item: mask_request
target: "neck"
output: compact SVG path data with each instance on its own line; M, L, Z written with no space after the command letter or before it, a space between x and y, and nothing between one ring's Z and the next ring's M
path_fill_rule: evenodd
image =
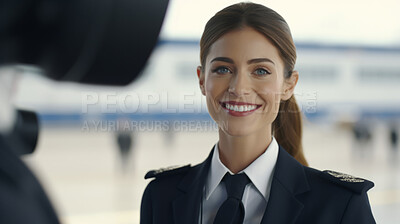
M12 93L14 84L15 76L15 70L10 67L0 67L0 134L4 134L8 132L13 128L15 120L16 115L14 107L12 103Z
M248 166L261 155L265 152L272 140L271 132L268 133L262 132L251 135L245 136L232 136L226 133L220 129L219 132L219 143L218 143L220 159L223 164L233 173L237 173L243 170Z

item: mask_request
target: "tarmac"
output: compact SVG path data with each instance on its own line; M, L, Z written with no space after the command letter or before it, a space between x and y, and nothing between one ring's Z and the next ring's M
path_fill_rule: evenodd
M190 130L177 132L147 131L133 133L133 146L128 156L122 157L117 146L115 132L89 130L85 130L80 127L44 127L41 131L37 148L34 154L25 156L24 160L37 176L46 190L64 224L134 224L139 223L140 215L140 205L142 194L149 180L144 180L144 175L150 170L176 165L196 164L202 162L208 155L212 147L219 140L216 130ZM394 150L385 136L386 130L384 125L375 127L371 141L367 142L356 142L348 129L329 126L306 124L304 131L303 143L306 157L311 167L323 170L332 170L349 174L373 181L376 186L369 191L369 197L376 223L400 223L400 159L399 146Z

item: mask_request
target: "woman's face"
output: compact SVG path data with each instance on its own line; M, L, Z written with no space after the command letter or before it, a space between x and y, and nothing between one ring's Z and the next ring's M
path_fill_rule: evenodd
M284 79L284 64L277 49L265 36L251 28L246 27L238 30L232 31L224 35L211 45L203 72L200 67L197 70L201 91L206 97L207 104L210 115L218 124L220 129L229 135L236 136L244 136L257 133L262 135L271 134L271 124L275 119L279 109L280 101L289 99L297 82L298 76L297 71L288 79Z

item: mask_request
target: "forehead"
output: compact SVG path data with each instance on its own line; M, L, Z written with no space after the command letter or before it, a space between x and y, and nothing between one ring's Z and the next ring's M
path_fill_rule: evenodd
M228 32L218 39L211 47L209 53L207 57L207 63L215 57L231 57L234 61L247 60L257 58L268 58L274 61L274 62L282 64L282 60L278 50L272 43L269 39L259 32L249 27L244 28Z

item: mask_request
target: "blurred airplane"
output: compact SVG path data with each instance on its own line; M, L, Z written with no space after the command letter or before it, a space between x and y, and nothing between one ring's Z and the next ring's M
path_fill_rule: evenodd
M136 82L123 88L108 88L81 86L46 84L47 81L27 77L25 81L21 79L21 85L29 85L28 89L36 88L35 93L27 91L19 94L16 104L38 111L42 122L49 125L63 123L64 125L79 124L85 131L113 131L120 130L117 120L121 118L129 118L131 122L124 128L134 132L149 131L164 131L170 141L173 131L199 131L216 130L216 126L208 115L205 99L201 94L195 70L199 63L199 41L179 40L160 40L141 76ZM372 131L376 122L384 122L388 131L388 139L397 139L400 119L400 92L398 88L400 81L400 48L393 48L362 46L328 45L313 43L297 43L298 60L296 66L300 74L300 78L295 94L302 111L309 122L322 124L337 125L351 129L356 140L370 139Z

